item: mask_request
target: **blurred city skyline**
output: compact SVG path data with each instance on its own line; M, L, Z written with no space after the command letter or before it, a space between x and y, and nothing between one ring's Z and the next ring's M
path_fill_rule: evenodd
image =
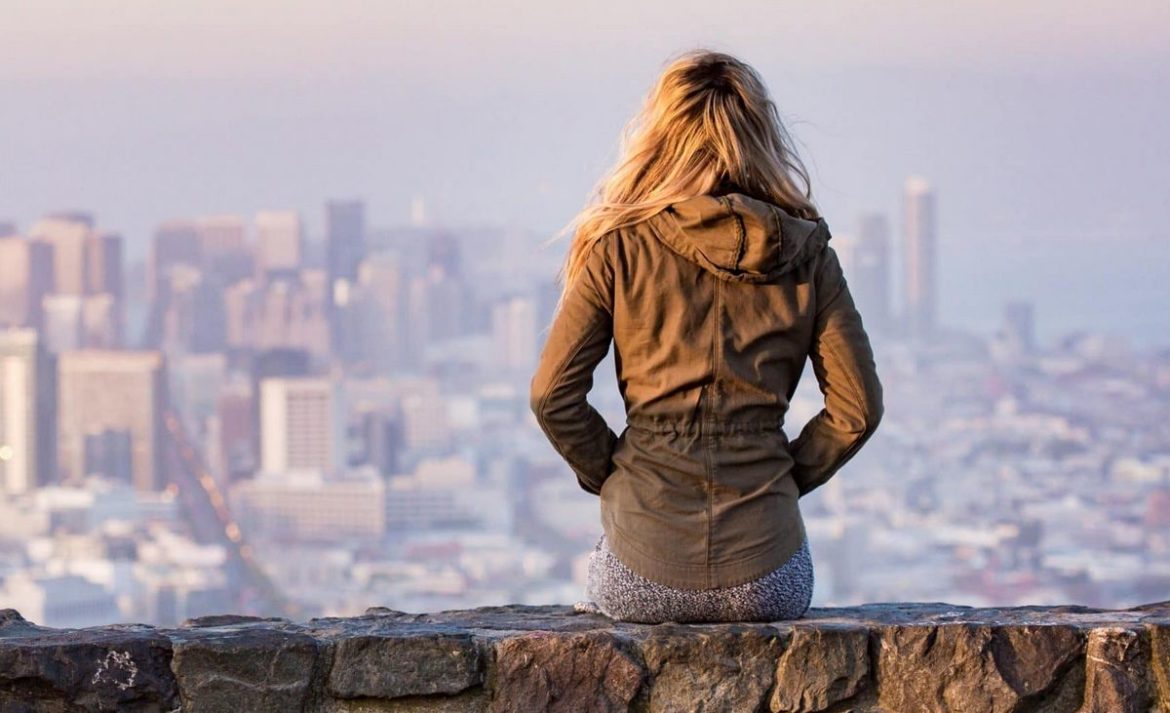
M1101 605L1164 599L1170 588L1170 312L1165 311L1170 137L1162 126L1170 101L1170 6L1157 3L838 3L795 11L776 4L587 6L453 3L47 3L26 7L0 1L0 418L0 604L53 627L128 620L170 624L204 614L351 615L375 604L414 611L505 603L567 603L580 597L588 553L601 530L595 504L539 429L528 393L561 287L553 281L564 246L539 247L585 205L589 189L616 158L619 132L670 55L696 45L733 52L761 70L812 174L812 188L871 338L887 399L882 428L864 451L802 506L818 570L814 605L928 599L985 605L1068 602ZM597 368L589 400L618 432L626 415L617 342ZM808 365L783 423L794 434L825 402Z

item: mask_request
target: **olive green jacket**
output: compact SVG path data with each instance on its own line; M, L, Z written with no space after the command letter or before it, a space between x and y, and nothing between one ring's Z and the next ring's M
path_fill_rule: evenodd
M543 432L572 469L582 489L600 496L602 524L613 553L640 576L684 590L725 587L756 579L780 565L798 549L807 532L796 500L829 480L872 435L883 413L882 389L868 338L850 293L824 219L813 221L793 216L777 205L734 191L685 199L637 225L609 232L592 246L579 279L569 286L550 328L531 384L530 405ZM596 366L609 351L611 340L628 423L618 436L587 400ZM791 442L783 429L784 417L808 358L824 396L824 407Z

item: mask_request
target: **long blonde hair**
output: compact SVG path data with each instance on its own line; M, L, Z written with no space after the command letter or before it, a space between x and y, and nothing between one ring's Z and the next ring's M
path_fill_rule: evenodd
M590 203L548 242L553 242L572 230L574 237L557 277L562 285L560 305L567 287L575 280L593 243L612 230L641 222L676 202L712 191L728 180L745 193L773 202L804 218L815 219L820 215L812 201L809 177L761 77L751 66L726 53L695 47L670 59L638 112L623 128L617 164L592 188Z

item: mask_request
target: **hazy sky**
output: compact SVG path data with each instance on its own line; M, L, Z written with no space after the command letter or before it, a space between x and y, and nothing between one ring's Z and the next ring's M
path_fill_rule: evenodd
M6 75L17 77L133 77L216 78L310 76L401 71L408 62L419 75L438 80L498 79L498 70L519 78L559 78L559 70L579 74L585 61L613 68L635 65L635 74L646 76L646 64L680 43L714 41L729 43L763 63L811 67L863 65L880 62L1016 69L1022 64L1080 68L1166 58L1169 11L1165 0L1131 0L1124 3L1078 0L962 0L948 3L857 0L821 2L702 2L657 1L549 2L357 1L298 2L294 0L197 0L3 1L5 40L0 56Z
M26 227L48 209L75 208L94 210L102 226L123 231L137 256L157 223L170 217L288 207L302 210L312 233L320 234L323 202L330 197L364 197L376 226L406 221L412 195L422 195L434 217L453 223L504 223L551 233L568 221L616 154L618 132L669 55L698 43L737 54L761 70L814 176L814 197L838 232L850 231L859 210L883 210L900 227L900 189L906 175L922 174L938 189L944 278L943 313L985 320L998 314L1003 289L972 313L973 293L1005 273L1022 275L1017 294L1063 310L1065 323L1122 279L1108 307L1155 327L1170 326L1155 305L1167 291L1129 295L1133 281L1158 282L1165 272L1170 205L1170 1L1112 3L1075 0L924 2L529 2L296 2L288 0L0 1L0 217ZM1054 256L1045 293L1027 279L1037 254ZM1056 305L1053 290L1069 290Z

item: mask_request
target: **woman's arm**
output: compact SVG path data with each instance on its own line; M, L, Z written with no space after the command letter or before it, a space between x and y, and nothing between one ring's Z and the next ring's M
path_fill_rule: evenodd
M589 493L598 494L610 472L612 456L618 437L586 397L592 387L594 368L608 353L612 337L613 269L606 250L612 238L604 235L591 249L578 279L567 288L560 311L555 316L530 385L530 406L541 428L557 451L567 462L576 475L580 486Z
M809 355L824 399L824 408L807 423L789 448L795 461L794 476L801 496L824 484L853 456L875 431L884 413L882 386L878 377L870 344L834 250L826 245L815 280L815 295L818 303Z

